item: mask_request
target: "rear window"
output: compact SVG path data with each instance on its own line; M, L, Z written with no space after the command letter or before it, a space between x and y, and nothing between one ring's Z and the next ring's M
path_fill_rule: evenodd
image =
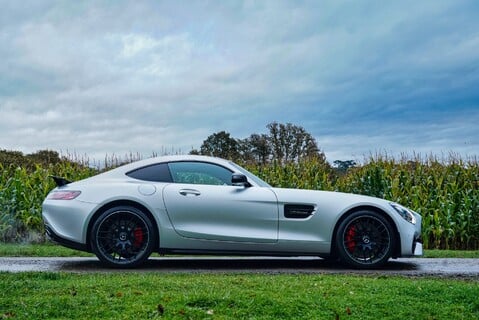
M169 170L168 166L165 162L160 164L156 164L140 168L126 173L127 176L137 179L146 181L161 182L172 182L172 179Z

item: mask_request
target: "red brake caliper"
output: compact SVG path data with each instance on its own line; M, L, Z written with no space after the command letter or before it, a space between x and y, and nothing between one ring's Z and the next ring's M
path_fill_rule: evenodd
M134 231L134 239L135 237L134 246L136 247L140 247L143 241L143 239L144 235L142 229L140 227L136 227Z
M354 238L356 234L355 226L351 226L348 230L345 239L346 237L346 241L347 249L352 253L353 253L356 246L356 244L354 240Z

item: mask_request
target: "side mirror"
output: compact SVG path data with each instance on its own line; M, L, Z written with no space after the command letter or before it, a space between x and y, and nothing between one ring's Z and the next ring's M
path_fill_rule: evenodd
M246 176L244 174L238 173L233 173L232 176L231 181L233 186L240 186L247 187L251 187L251 185L248 181Z

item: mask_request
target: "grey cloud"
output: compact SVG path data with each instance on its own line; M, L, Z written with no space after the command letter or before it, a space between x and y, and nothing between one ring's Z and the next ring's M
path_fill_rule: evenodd
M185 151L198 146L207 135L219 130L227 130L237 137L244 137L254 132L263 132L270 121L294 122L313 132L333 158L352 150L356 153L386 146L396 149L405 144L396 144L397 137L394 131L409 125L426 124L443 128L452 107L459 113L478 108L479 95L475 89L478 78L479 21L473 15L478 6L471 2L448 1L439 3L408 2L392 3L355 2L277 1L191 2L187 5L171 2L31 2L26 3L30 9L9 3L0 14L0 52L5 62L0 67L0 147L33 151L38 148L71 149L95 153L136 151L149 153L153 146L175 146ZM462 135L471 142L460 150L470 150L479 143L466 137L477 132L466 119L463 126L453 132L443 131L446 138L440 141L456 146ZM439 139L401 131L401 139L410 141L409 148L424 149ZM388 138L352 147L350 136L366 137L371 134Z

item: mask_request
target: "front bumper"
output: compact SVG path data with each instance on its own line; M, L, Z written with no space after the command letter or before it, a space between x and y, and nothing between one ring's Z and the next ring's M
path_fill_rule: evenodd
M401 251L399 256L403 257L418 256L423 255L423 248L421 236L421 231L422 219L420 215L414 212L416 219L416 224L414 225L404 220L400 220L398 227L401 239Z
M422 230L421 232L422 226L422 218L418 213L414 212L416 219L415 233L414 234L412 252L414 256L421 256L423 255L423 251L422 236L421 238Z
M413 255L416 256L422 256L423 254L423 246L421 242L415 242L414 244L414 248Z

